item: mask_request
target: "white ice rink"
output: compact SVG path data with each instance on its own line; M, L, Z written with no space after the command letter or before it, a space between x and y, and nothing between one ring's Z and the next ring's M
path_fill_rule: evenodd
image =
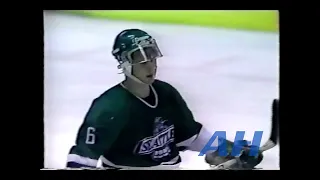
M110 87L123 80L123 75L118 73L117 62L111 55L111 49L114 38L122 30L128 28L140 28L154 35L164 55L158 62L158 74L157 78L168 82L175 86L185 98L197 121L201 122L212 131L225 130L229 140L233 139L236 131L242 130L246 131L246 139L252 140L254 131L260 130L264 131L262 144L266 141L270 132L271 103L273 99L279 97L279 43L279 34L235 31L220 29L166 25L160 25L102 20L95 20L81 17L61 15L51 12L44 12L45 72L45 102L44 106L45 136L45 168L64 168L68 151L74 143L77 131L92 100ZM204 163L204 159L194 152L186 152L182 154L183 162L181 167L195 169L205 169L209 166ZM265 169L279 169L279 146L264 153L264 160L258 167Z

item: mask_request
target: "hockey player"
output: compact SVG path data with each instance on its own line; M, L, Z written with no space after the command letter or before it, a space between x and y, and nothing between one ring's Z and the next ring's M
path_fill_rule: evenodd
M150 34L138 29L127 29L118 34L115 40L112 53L115 58L119 63L118 68L122 69L125 76L125 80L111 88L102 94L93 101L77 134L76 143L71 149L68 155L67 162L67 167L75 168L86 167L96 167L100 157L103 167L121 169L173 169L177 167L181 161L179 151L185 150L200 151L212 136L213 132L209 132L202 124L196 121L186 103L177 90L168 83L155 79L157 70L157 61L162 55L156 42ZM221 162L215 153L209 152L206 157L206 161L210 164L219 164L228 160L231 157L224 158ZM262 160L252 162L250 168L252 168ZM228 145L232 146L233 143L228 141Z

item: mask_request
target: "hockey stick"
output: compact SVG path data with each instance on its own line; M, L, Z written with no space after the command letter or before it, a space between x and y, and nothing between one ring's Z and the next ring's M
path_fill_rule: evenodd
M262 152L268 150L272 148L278 144L279 132L278 133L279 119L279 101L278 99L274 99L272 105L272 123L271 121L272 126L270 138L268 140L264 145L260 147L260 152Z
M271 132L270 137L266 143L262 146L261 146L259 150L261 154L263 152L273 148L274 147L278 144L278 140L279 136L278 133L279 115L279 101L278 99L274 99L272 105L272 109L271 128ZM236 164L238 160L237 159L233 159L220 164L216 166L211 167L211 170L218 170L227 169L231 167L232 165Z

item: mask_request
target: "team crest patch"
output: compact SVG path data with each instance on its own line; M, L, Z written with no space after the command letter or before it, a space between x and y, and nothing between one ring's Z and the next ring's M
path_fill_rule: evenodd
M170 156L171 151L170 147L174 140L174 128L173 124L170 124L168 120L166 120L161 117L156 117L154 122L153 135L154 136L147 137L143 139L138 142L135 148L135 153L141 155L151 155L151 158L156 161L165 161L166 157Z

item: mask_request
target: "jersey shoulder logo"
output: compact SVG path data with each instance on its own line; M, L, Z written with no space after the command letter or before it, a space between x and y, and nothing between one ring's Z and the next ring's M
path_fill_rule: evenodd
M169 121L164 119L161 117L156 117L154 121L153 135L149 137L147 137L139 141L136 146L134 152L135 154L144 155L151 155L151 158L156 161L162 161L165 157L170 156L171 151L171 147L170 146L173 141L174 143L174 125L169 123Z

